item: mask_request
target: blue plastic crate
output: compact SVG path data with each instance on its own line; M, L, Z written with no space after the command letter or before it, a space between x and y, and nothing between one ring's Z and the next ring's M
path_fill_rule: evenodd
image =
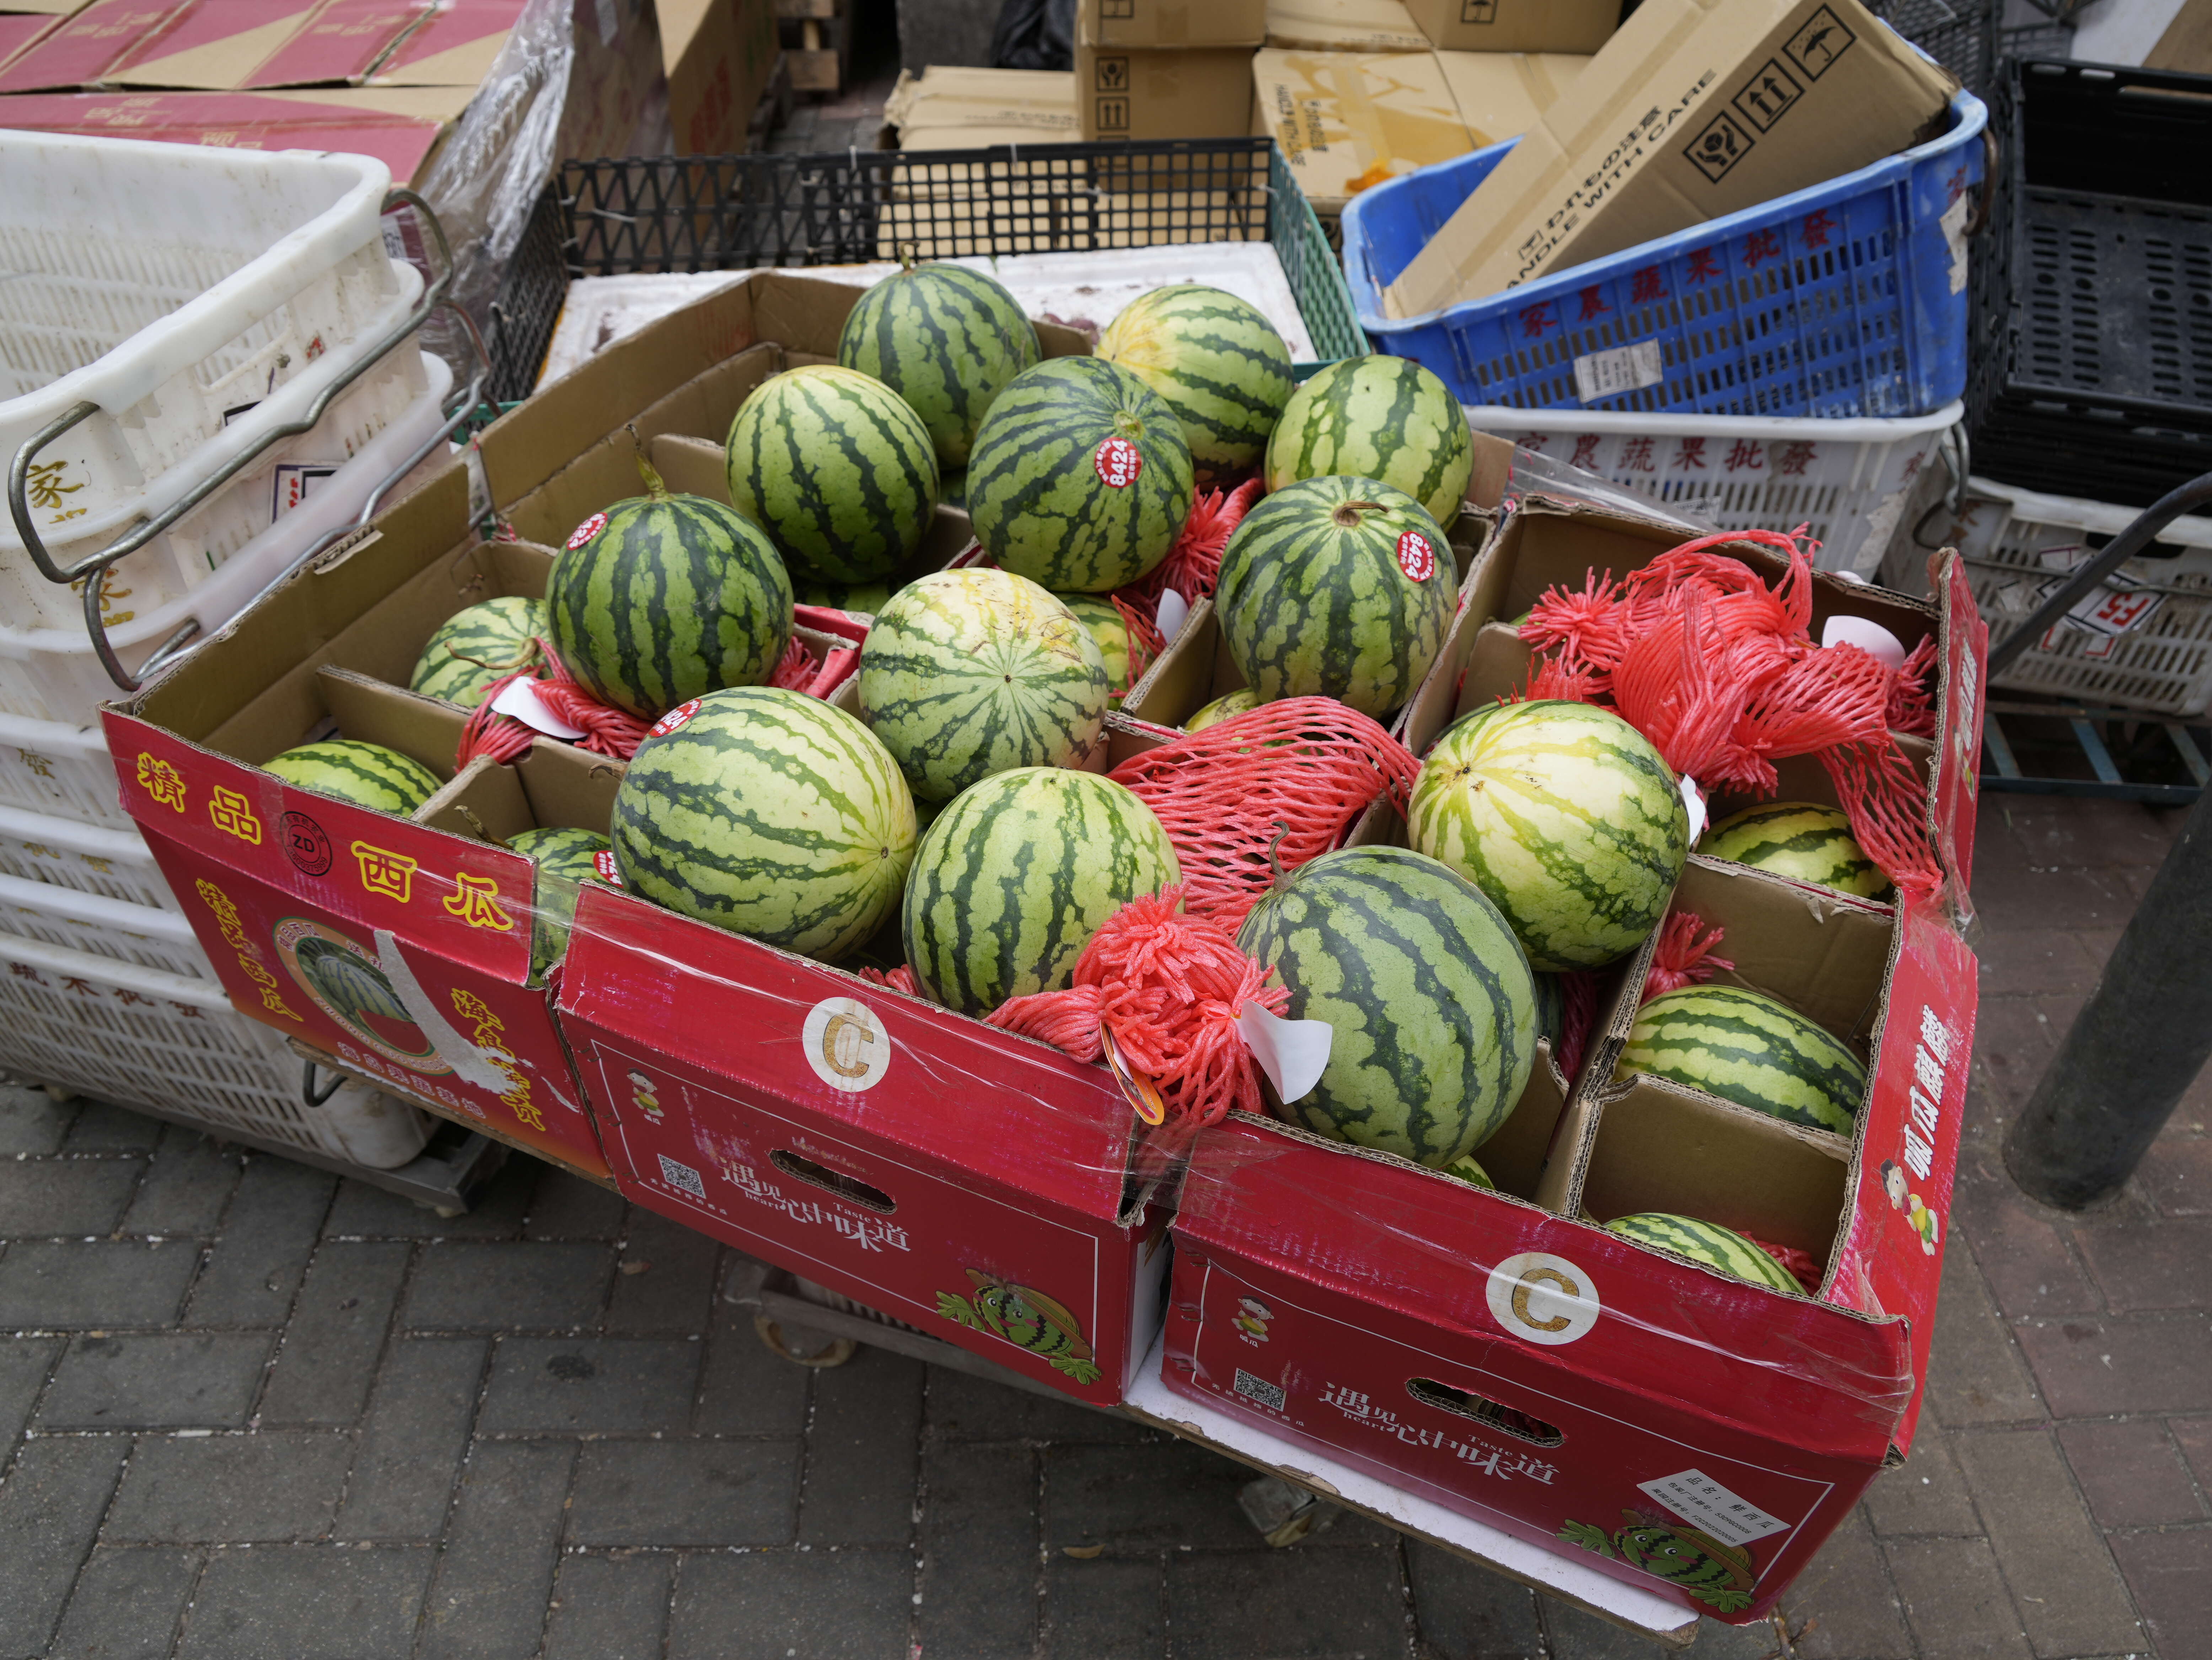
M1969 318L1963 233L1984 176L1984 104L1959 92L1942 136L1846 176L1495 294L1411 319L1385 317L1380 295L1511 148L1501 143L1370 188L1348 203L1342 218L1346 275L1360 321L1378 351L1410 357L1433 370L1468 404L1754 416L1891 417L1930 414L1963 393ZM1597 385L1635 379L1626 349L1652 342L1660 349L1658 383L1584 400L1579 394L1578 359Z

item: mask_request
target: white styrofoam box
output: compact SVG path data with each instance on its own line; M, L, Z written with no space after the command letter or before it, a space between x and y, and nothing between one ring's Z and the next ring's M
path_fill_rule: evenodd
M1502 437L1553 460L1598 474L1628 494L1673 512L1726 530L1765 529L1787 532L1804 524L1822 546L1815 561L1820 568L1870 578L1883 560L1912 488L1942 434L1961 419L1964 406L1955 402L1929 415L1893 419L1756 418L1468 406L1466 413L1473 429Z
M181 914L185 913L137 828L85 824L0 805L0 873Z
M188 921L176 912L14 875L0 875L0 935L27 938L193 979L213 982L216 977Z

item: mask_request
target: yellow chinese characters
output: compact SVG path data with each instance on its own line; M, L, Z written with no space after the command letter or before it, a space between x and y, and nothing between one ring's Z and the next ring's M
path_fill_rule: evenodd
M507 1077L511 1087L499 1097L523 1125L541 1134L549 1133L540 1108L533 1102L530 1081L521 1065L501 1039L505 1027L478 996L458 988L451 993L451 1001L461 1020L472 1025L471 1040L486 1054L491 1063Z
M136 779L155 804L167 806L181 814L185 809L186 785L181 772L173 763L142 751L137 758Z
M404 903L410 899L412 877L420 865L415 858L356 840L350 846L359 863L362 883L366 890Z
M303 1018L284 1003L279 991L280 980L258 960L246 934L234 902L215 883L202 877L196 883L197 892L215 916L222 941L234 950L241 970L258 987L265 1009L299 1022Z
M472 927L511 930L515 927L512 918L497 904L498 890L495 881L490 878L456 874L457 892L443 902L444 910Z
M209 809L210 818L216 827L252 845L259 845L263 839L263 827L260 821L252 813L250 803L244 795L216 785L212 791Z

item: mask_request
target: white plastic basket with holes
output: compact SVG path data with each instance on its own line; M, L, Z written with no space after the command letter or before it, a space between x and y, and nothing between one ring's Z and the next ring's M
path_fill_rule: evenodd
M0 873L184 915L183 908L171 891L146 843L137 830L80 823L9 807L0 807Z
M1942 436L1962 418L1964 406L1955 402L1929 415L1893 419L1754 418L1468 406L1465 411L1474 429L1502 437L1552 459L1601 475L1619 488L1668 511L1727 530L1764 529L1789 531L1803 523L1821 544L1818 566L1870 578L1883 560L1914 484Z
M219 985L36 941L0 936L0 1065L25 1081L139 1108L222 1133L227 1130L374 1168L394 1168L418 1154L429 1133L431 1121L417 1107L349 1081L319 1107L301 1100L302 1067L276 1031L232 1009Z
M18 876L0 875L0 936L40 941L58 947L199 981L215 982L216 976L195 937L190 922L173 911L143 906Z

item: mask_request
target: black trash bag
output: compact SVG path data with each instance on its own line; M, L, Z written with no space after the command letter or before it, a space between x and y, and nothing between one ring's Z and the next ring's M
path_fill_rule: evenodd
M995 68L1064 71L1072 70L1076 0L1005 0L993 37L990 64Z

